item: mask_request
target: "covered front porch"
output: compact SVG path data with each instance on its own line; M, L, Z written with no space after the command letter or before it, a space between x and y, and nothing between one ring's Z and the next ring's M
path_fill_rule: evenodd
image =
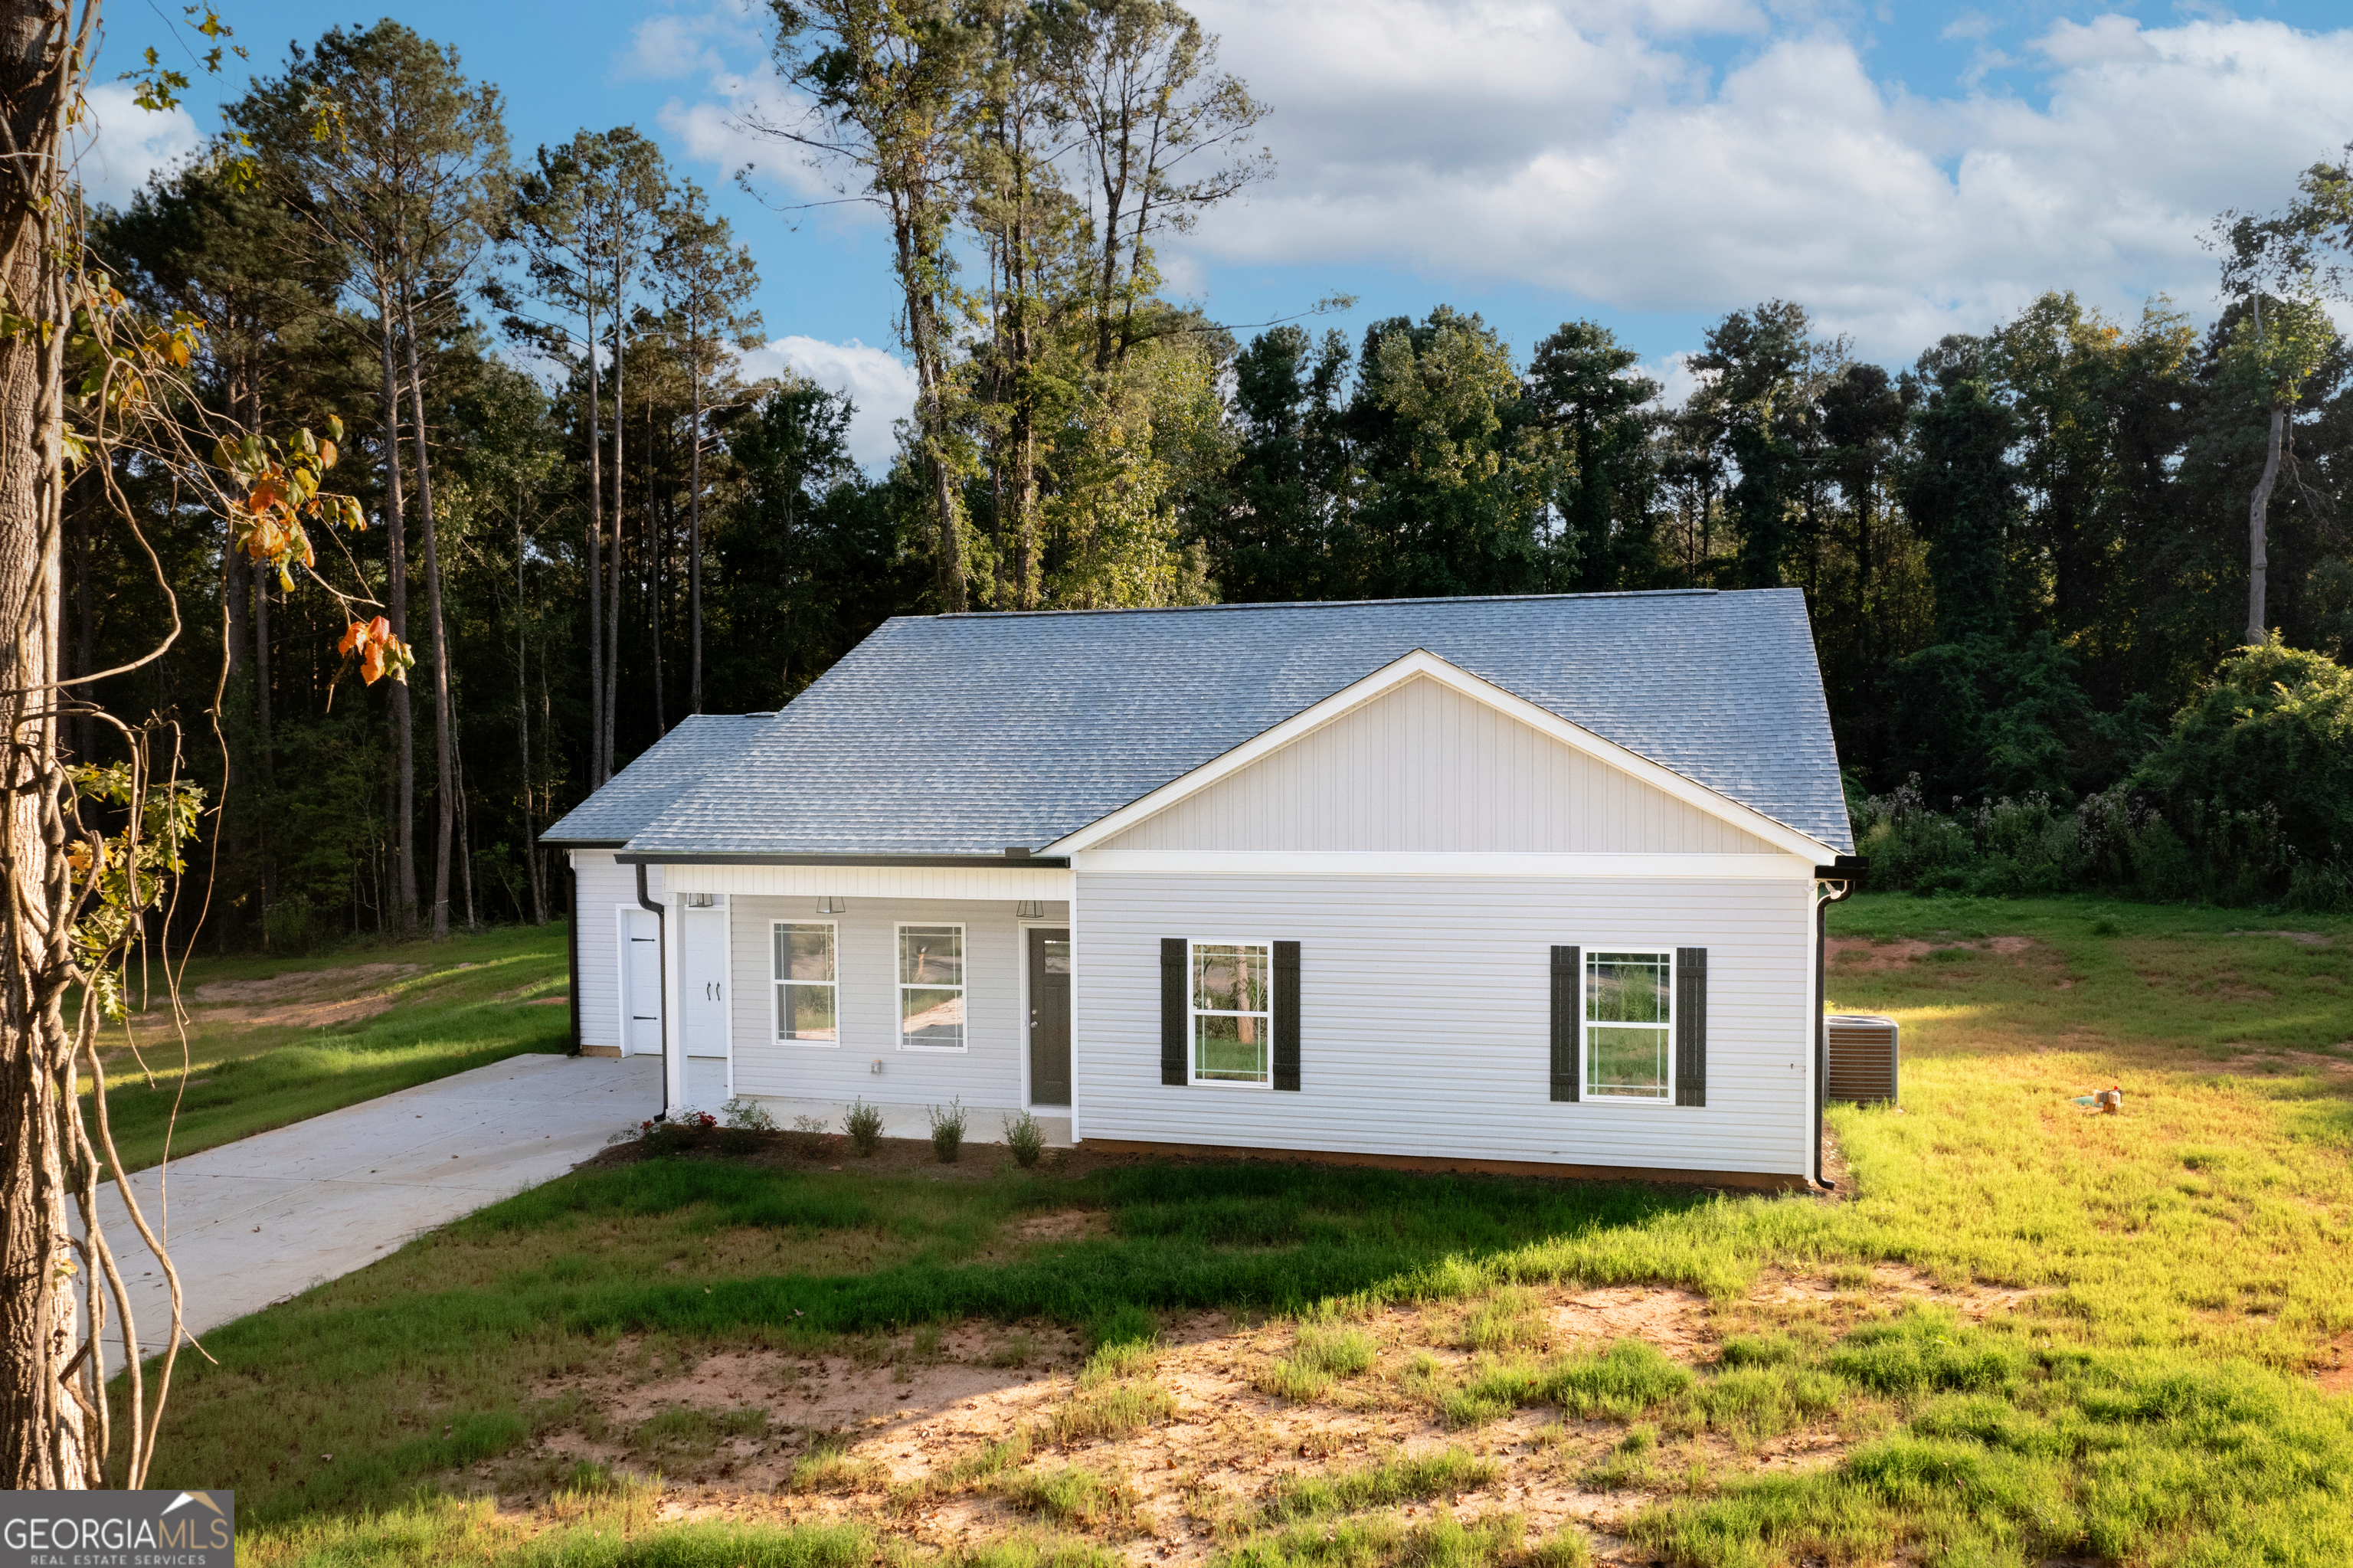
M928 1137L930 1108L963 1106L970 1141L997 1141L1006 1120L1029 1112L1056 1144L1074 1139L1071 1021L1075 983L1071 872L1064 866L1008 862L971 864L662 863L666 1061L673 1107L714 1111L732 1098L756 1102L782 1127L806 1116L837 1128L854 1101L878 1107L887 1137Z

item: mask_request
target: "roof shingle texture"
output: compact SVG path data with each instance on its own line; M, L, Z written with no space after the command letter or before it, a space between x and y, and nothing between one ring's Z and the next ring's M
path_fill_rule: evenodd
M1419 648L1843 852L1852 848L1832 736L1801 592L1768 590L1214 607L1187 609L897 618L880 628L780 713L752 733L630 839L630 852L690 854L1000 854L1007 846L1043 847L1195 768L1403 655Z
M745 739L778 715L764 713L742 715L690 715L541 835L541 842L557 844L623 843L642 830L676 800L729 765L741 753Z

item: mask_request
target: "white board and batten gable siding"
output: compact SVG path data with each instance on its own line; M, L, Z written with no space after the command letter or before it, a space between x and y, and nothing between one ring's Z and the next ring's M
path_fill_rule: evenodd
M1795 1176L1810 1169L1811 859L1803 838L1711 793L1638 773L1651 765L1538 726L1457 671L1397 681L1076 852L1078 973L1076 1092L1083 1139ZM1592 949L1704 948L1709 957L1706 1105L1550 1099L1550 949L1556 944ZM1161 940L1299 941L1300 1090L1162 1083L1160 1070Z
M1366 702L1102 842L1103 851L1647 853L1776 853L1775 847L1729 822L1436 680L1419 676Z

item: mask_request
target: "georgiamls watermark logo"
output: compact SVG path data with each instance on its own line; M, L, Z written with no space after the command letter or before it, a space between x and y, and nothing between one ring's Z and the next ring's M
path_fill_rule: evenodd
M144 1490L137 1491L22 1491L0 1493L0 1568L232 1568L234 1558L234 1497L231 1491Z

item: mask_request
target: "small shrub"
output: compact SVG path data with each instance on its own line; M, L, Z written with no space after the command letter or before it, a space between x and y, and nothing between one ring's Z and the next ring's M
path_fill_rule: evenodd
M640 1123L638 1140L649 1155L661 1156L680 1153L702 1146L706 1135L718 1127L717 1118L710 1114L681 1107L673 1108L665 1118Z
M882 1134L883 1119L881 1108L867 1104L856 1098L843 1118L843 1128L860 1158L871 1158L877 1151Z
M950 1107L927 1107L931 1139L938 1163L955 1163L958 1160L961 1144L966 1133L966 1114L958 1098L952 1101Z
M1007 1118L1003 1124L1005 1142L1018 1166L1024 1169L1033 1168L1041 1157L1045 1145L1045 1137L1042 1128L1034 1116L1025 1110L1016 1118Z
M829 1160L839 1152L839 1135L834 1132L826 1118L810 1116L795 1117L787 1140L794 1153L802 1159L811 1160Z
M774 1132L777 1128L773 1117L758 1101L739 1097L729 1099L722 1106L720 1114L726 1128L758 1133Z
M727 1153L746 1156L756 1151L765 1137L775 1130L775 1121L768 1112L756 1102L739 1097L732 1097L720 1107L722 1126L718 1133L719 1146Z

